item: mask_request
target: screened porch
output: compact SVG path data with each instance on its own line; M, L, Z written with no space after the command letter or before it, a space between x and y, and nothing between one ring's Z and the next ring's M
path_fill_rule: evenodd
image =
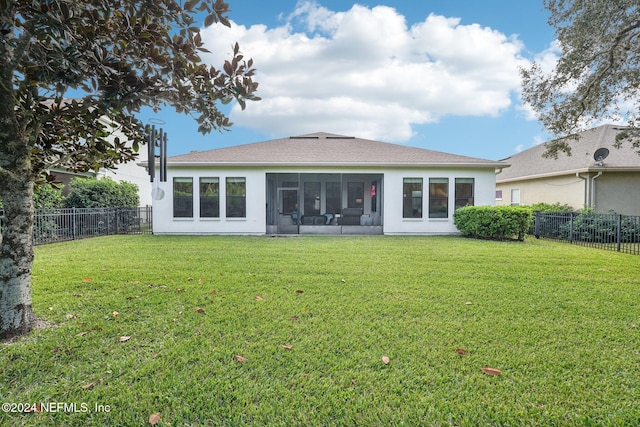
M267 234L382 234L383 221L382 204L383 174L302 173L268 173L266 177L267 187Z

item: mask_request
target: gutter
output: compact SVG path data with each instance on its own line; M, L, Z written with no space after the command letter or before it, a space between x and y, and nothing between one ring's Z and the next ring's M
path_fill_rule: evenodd
M268 162L172 162L168 161L168 167L353 167L357 168L370 167L389 167L400 168L404 167L415 168L431 167L438 168L449 168L453 167L470 168L484 168L489 167L502 169L510 165L502 165L496 162L462 163L400 163L374 162L352 163L324 162L302 162L290 163ZM138 166L146 167L148 162L138 162Z

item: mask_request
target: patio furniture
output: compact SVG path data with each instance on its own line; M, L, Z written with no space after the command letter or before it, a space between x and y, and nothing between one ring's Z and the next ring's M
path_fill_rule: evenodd
M342 212L341 225L361 225L361 217L363 214L363 208L344 208Z

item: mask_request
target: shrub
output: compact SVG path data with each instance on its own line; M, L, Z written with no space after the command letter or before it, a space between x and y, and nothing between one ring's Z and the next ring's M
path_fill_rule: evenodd
M532 211L549 212L557 212L568 213L574 211L573 207L566 204L562 204L562 205L558 202L554 204L544 203L543 202L528 206Z
M454 223L462 235L476 238L502 240L515 238L520 241L524 240L525 235L530 226L532 219L532 213L530 209L523 207L501 206L469 206L457 209L454 213Z
M92 178L77 178L71 181L71 190L65 201L66 207L85 208L100 208L115 207L134 208L139 205L138 185L126 182L116 182L108 178L104 178L99 180Z
M64 203L64 197L60 188L55 188L48 184L37 185L34 189L34 205L36 209L55 209L62 208Z

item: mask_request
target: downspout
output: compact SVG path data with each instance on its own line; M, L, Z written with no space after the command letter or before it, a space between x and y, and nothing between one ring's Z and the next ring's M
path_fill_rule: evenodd
M595 180L600 177L603 173L602 171L599 171L596 175L591 178L591 186L590 191L591 189L591 195L590 195L592 207L595 209L596 207L595 198L596 192L595 194L596 183L595 185Z
M585 181L584 192L583 199L584 203L584 207L586 208L590 207L589 192L589 181L588 177L584 178L586 177L581 176L579 172L577 172L575 176Z

